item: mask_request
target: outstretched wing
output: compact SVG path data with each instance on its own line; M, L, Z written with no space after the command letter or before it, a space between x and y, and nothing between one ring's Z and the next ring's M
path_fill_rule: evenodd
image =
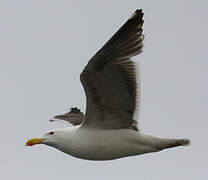
M90 60L80 75L80 79L85 91L87 104L86 107L85 119L81 127L86 127L102 129L112 129L129 128L137 130L136 122L133 118L137 104L137 92L136 73L135 64L130 58L141 53L142 51L144 35L142 35L143 13L141 9L136 11L127 21L99 51Z
M56 121L61 122L65 122L69 123L74 126L80 125L83 122L84 118L84 114L76 107L72 108L71 108L69 112L65 113L66 114L58 115L54 116L51 120L50 118L50 122Z

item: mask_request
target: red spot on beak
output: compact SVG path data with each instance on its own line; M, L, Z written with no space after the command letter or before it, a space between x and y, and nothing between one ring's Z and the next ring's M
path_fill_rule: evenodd
M30 146L35 145L31 142L28 142L27 145Z
M26 143L26 146L32 146L37 144L41 144L43 140L44 139L38 138L31 138L33 139L29 139Z

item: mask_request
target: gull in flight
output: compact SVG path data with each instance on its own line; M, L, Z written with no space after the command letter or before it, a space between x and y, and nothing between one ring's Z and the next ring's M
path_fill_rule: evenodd
M68 113L62 115L58 115L50 120L66 121L70 123L74 126L53 130L46 133L41 137L31 139L26 142L26 146L32 146L38 144L44 144L56 148L65 153L78 158L90 160L111 160L130 156L134 156L153 152L157 152L169 148L180 146L185 146L190 144L189 139L172 139L153 136L141 133L137 125L137 119L135 114L138 114L139 106L139 91L140 85L137 80L139 78L137 73L135 63L130 59L142 52L144 35L142 34L143 18L143 13L141 9L136 11L112 37L90 60L80 75L80 79L86 95L86 110L85 114L75 107L71 109Z

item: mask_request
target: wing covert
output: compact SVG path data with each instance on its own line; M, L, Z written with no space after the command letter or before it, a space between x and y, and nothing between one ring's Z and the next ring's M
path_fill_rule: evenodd
M126 128L137 129L136 122L133 117L137 104L137 92L136 73L135 64L130 58L141 53L142 51L144 35L142 35L143 15L142 10L136 10L132 16L95 55L90 60L80 75L80 79L85 91L87 104L86 107L85 119L81 126L86 127L108 129L115 129Z

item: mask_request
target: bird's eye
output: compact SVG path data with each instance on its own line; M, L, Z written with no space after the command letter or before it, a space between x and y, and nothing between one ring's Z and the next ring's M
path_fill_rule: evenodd
M52 131L48 134L53 135L55 133Z

